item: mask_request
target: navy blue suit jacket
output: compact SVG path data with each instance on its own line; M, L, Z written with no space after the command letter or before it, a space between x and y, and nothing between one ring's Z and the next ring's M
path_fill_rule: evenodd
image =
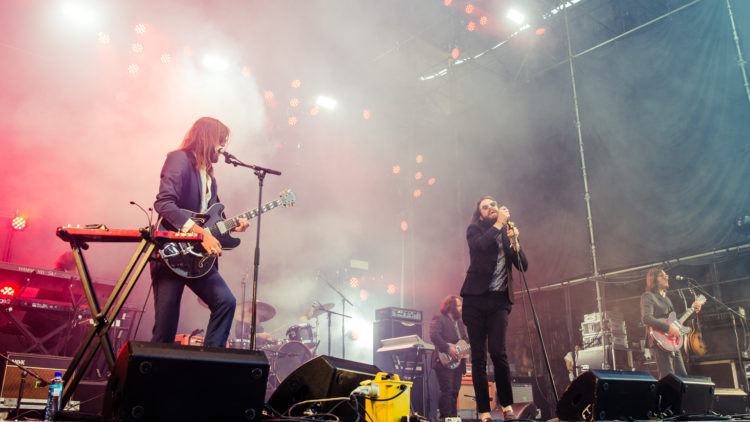
M176 230L180 230L190 217L183 209L197 212L201 212L201 180L200 173L196 168L196 163L192 154L180 150L176 150L169 153L162 169L159 190L154 204L154 208L160 216ZM211 196L208 203L209 207L219 201L217 193L217 185L214 177L210 177L211 183Z

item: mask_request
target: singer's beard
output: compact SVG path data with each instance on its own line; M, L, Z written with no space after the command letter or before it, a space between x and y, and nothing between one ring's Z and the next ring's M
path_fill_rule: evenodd
M493 225L497 222L499 214L494 214L496 215L485 218L482 219L483 222L488 225Z

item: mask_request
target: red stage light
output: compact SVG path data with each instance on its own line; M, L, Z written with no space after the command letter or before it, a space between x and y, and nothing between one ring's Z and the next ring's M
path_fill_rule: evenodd
M444 0L444 5L446 6L450 6L452 4L452 0Z
M387 290L386 290L389 295L392 295L396 293L396 287L394 284L390 284L387 286Z
M365 120L369 120L371 116L370 111L366 109L364 110L363 111L363 117Z
M350 286L355 288L358 287L359 287L360 283L359 279L356 277L351 277L350 280Z
M291 86L294 88L299 88L301 85L301 81L298 79L296 79L291 82Z
M399 165L394 165L392 168L393 175L394 174L399 174L401 169Z
M422 163L423 161L423 157L420 153L420 155L417 155L415 159L416 161L416 163Z
M467 4L465 8L465 12L468 14L472 14L474 10L474 6L472 4L468 3Z
M141 35L145 33L146 31L146 27L144 24L140 23L136 25L135 24L134 30L137 34Z
M20 215L17 215L11 220L11 224L12 228L18 231L24 230L27 226L27 222L26 218Z
M289 126L295 126L297 123L297 118L294 116L292 116L288 118L288 122Z
M470 21L467 25L467 30L471 32L473 32L476 28L476 24L474 21Z
M140 68L139 67L137 64L130 64L128 67L128 72L132 75L133 75L137 74Z
M163 53L165 54L162 54L160 59L163 64L169 64L171 61L171 55L167 53Z
M136 43L132 44L131 48L134 53L142 53L143 51L143 45L139 43Z
M413 193L413 195L415 198L419 198L420 197L422 193L421 189L415 189Z
M458 47L452 48L451 55L453 59L457 59L460 55L460 51Z
M8 283L2 283L4 284L0 284L0 296L10 297L14 297L18 294L18 289L16 285Z
M360 298L362 301L366 301L368 298L369 294L367 290L363 289L361 290L360 291Z
M539 28L534 32L538 35L542 35L546 32L545 28L541 27L542 28Z
M437 180L433 177L428 180L428 185L434 185L436 181Z
M310 111L310 115L313 116L317 115L319 112L320 111L318 107L316 106L317 107L312 107Z
M408 223L404 220L403 220L400 225L401 230L405 232L406 231L408 230Z
M291 98L289 103L290 105L290 107L297 107L299 104L299 99L297 98Z
M265 100L270 101L274 99L274 94L273 92L269 90L264 92L264 96Z
M488 19L487 16L482 16L479 21L479 24L483 26L484 26L488 23Z
M414 178L415 176L415 180L419 180L421 179L423 175L422 172L418 172L420 171L416 172Z

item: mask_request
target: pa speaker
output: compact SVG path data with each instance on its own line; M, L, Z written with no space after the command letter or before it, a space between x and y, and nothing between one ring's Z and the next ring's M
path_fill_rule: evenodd
M110 377L104 396L102 421L131 421L136 422L174 420L195 421L213 420L250 422L260 421L269 369L269 364L264 352L208 347L201 347L129 341L121 350L116 360L114 373Z
M678 415L700 415L707 414L712 408L713 399L715 387L710 378L697 376L684 376L673 374L669 374L658 381L657 388L657 393L659 397L659 410L667 416Z
M557 404L557 415L559 419L567 421L617 419L650 419L655 413L657 398L657 380L647 372L637 372L602 370L591 370L583 373L570 383Z
M379 370L376 366L342 359L329 356L318 356L302 365L285 378L269 398L268 406L279 414L294 416L302 416L305 411L309 409L321 413L332 413L343 421L356 420L359 414L364 421L364 414L354 409L359 406L355 403L348 403L348 398L351 392L358 387L361 381L374 379ZM294 405L304 401L333 398L344 398L338 401L327 401L296 406ZM364 411L364 404L360 410Z

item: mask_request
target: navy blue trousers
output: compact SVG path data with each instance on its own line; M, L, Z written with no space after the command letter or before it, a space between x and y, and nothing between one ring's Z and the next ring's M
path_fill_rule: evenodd
M151 262L152 283L154 292L155 321L152 333L152 342L165 343L174 343L177 332L180 312L180 304L185 285L209 306L210 315L205 335L204 346L225 347L232 325L236 304L236 299L215 266L204 276L193 279L184 278L175 274L161 262Z

